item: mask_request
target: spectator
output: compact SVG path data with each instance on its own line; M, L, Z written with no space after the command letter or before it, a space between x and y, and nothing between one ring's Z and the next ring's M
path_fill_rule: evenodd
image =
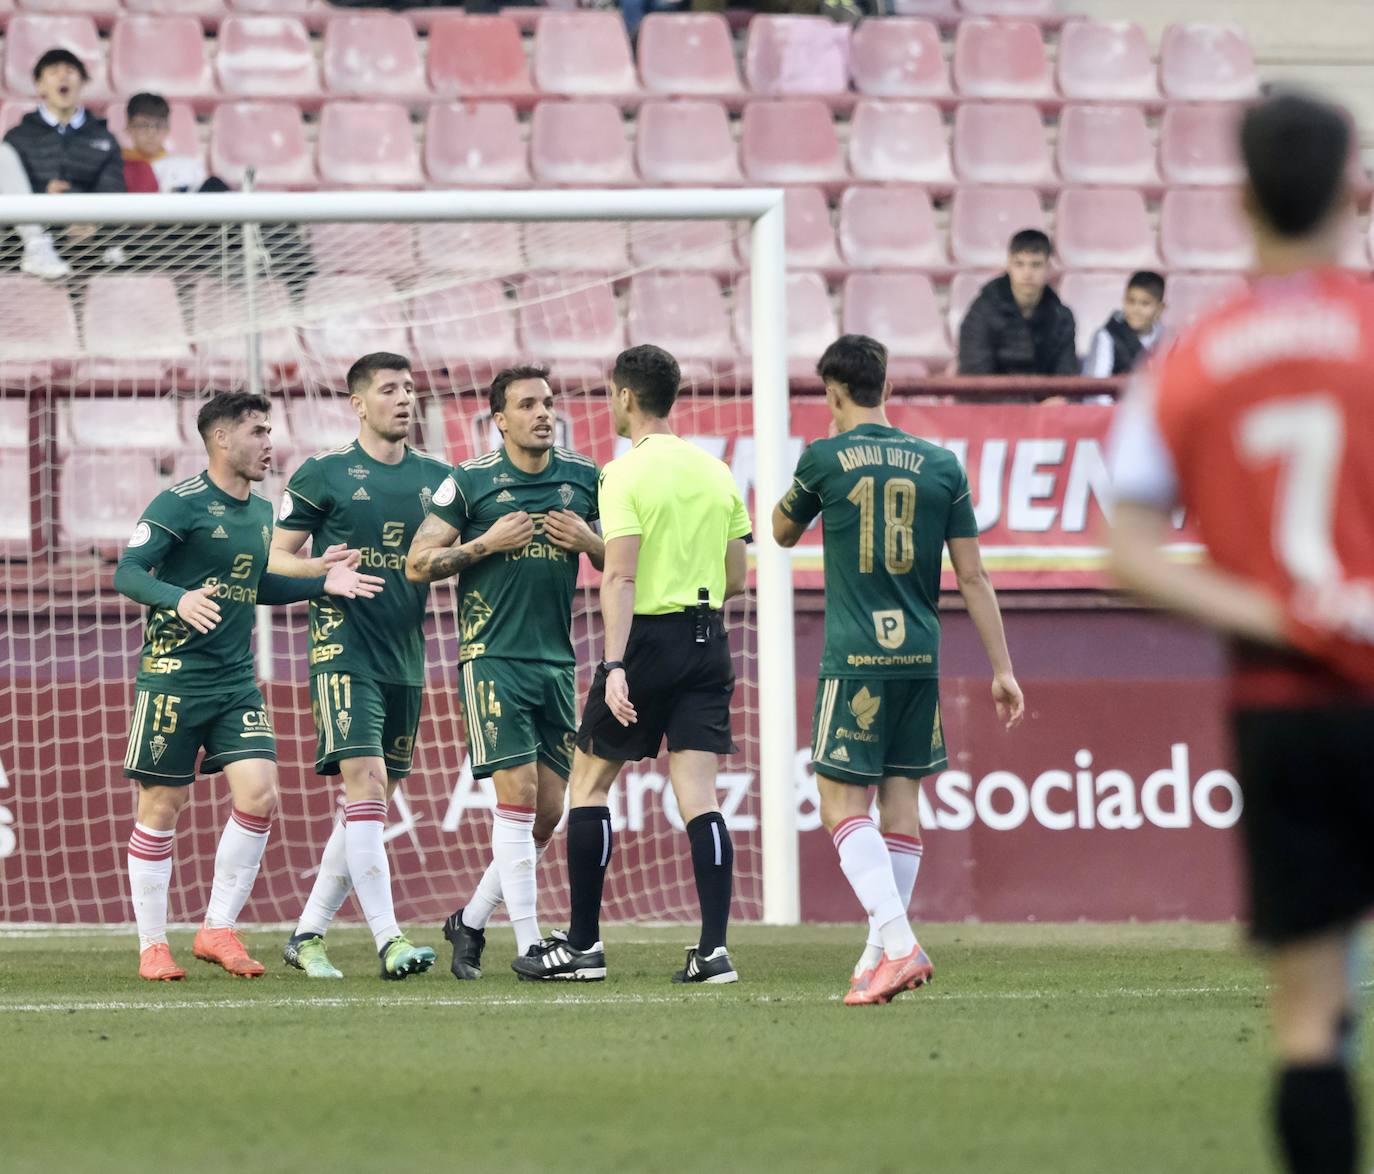
M128 135L134 145L123 151L125 185L129 192L172 192L227 191L227 186L219 178L208 176L203 164L197 156L169 154L166 143L170 132L170 106L161 95L143 92L130 97L126 109Z
M67 49L45 51L34 66L35 89L43 103L7 133L0 147L0 193L11 194L125 191L121 153L104 120L91 116L79 100L89 74L81 60ZM50 280L67 276L71 268L58 252L51 234L40 225L19 225L15 231L23 243L22 270ZM64 232L68 244L87 243L97 233L93 225L70 225Z
M969 308L960 329L958 367L960 375L1078 375L1074 314L1047 285L1051 241L1043 231L1027 228L1015 234L1010 241L1007 272L987 283Z
M1127 373L1151 353L1162 335L1161 317L1164 307L1165 279L1157 272L1141 270L1134 273L1128 281L1121 310L1113 313L1106 323L1095 334L1091 350L1083 366L1083 375L1101 378Z

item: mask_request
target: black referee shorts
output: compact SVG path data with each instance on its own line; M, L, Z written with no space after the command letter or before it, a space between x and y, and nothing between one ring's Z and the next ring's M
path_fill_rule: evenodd
M659 616L634 616L623 661L630 698L637 712L637 722L625 728L612 714L605 701L605 671L598 667L586 700L576 744L584 751L608 760L629 761L658 757L666 734L669 751L697 750L727 755L737 750L731 736L730 709L735 680L727 632L719 613L714 613L705 643L695 641L696 621L693 611Z
M1252 936L1263 944L1280 945L1354 923L1374 904L1374 705L1358 704L1335 707L1244 709L1231 717L1245 808L1241 822L1248 872Z

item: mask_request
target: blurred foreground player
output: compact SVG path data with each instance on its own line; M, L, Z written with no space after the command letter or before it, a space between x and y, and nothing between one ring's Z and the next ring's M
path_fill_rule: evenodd
M816 515L822 515L826 607L825 642L818 683L812 750L824 824L832 834L845 875L869 917L869 941L853 972L846 1004L881 1004L930 980L934 969L913 934L906 916L921 860L918 780L947 766L939 706L939 592L943 549L948 546L962 596L993 667L992 693L1000 718L1013 727L1023 716L1023 697L1012 671L997 600L981 563L977 527L965 472L951 451L892 427L887 418L886 349L871 337L846 334L828 347L818 364L835 433L808 446L798 464L792 486L773 512L773 536L781 546L794 547ZM871 787L877 786L882 832L870 819Z
M1374 531L1374 291L1337 269L1350 201L1345 182L1350 133L1340 111L1310 97L1282 93L1245 112L1240 147L1248 175L1244 201L1255 239L1259 276L1251 291L1204 317L1132 390L1121 411L1110 446L1115 495L1112 562L1119 581L1145 599L1218 629L1231 643L1231 726L1245 806L1242 819L1253 937L1269 948L1276 1041L1281 1063L1273 1112L1287 1167L1298 1174L1353 1174L1357 1167L1357 1115L1349 1065L1355 1009L1353 990L1355 927L1374 899ZM1181 504L1197 519L1211 559L1205 566L1176 565L1163 558L1170 512Z
M196 758L203 747L200 774L225 773L234 805L218 846L206 918L192 945L195 956L241 977L260 977L264 966L250 958L234 927L256 879L277 802L275 735L255 678L252 644L255 605L301 601L326 593L347 597L371 596L383 581L355 570L359 552L337 548L316 560L300 560L283 575L268 571L273 510L251 487L264 478L271 460L270 400L237 391L216 395L199 410L197 425L208 452L208 469L161 492L144 510L115 572L115 589L149 608L125 761L125 776L139 782L137 821L127 848L130 891L140 938L140 977L152 980L178 980L186 974L172 959L165 936L175 826L196 775Z

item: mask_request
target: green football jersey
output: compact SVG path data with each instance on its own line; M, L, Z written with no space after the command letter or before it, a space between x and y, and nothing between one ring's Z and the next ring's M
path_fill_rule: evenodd
M394 465L377 462L355 441L308 458L292 477L283 496L277 523L282 529L310 532L315 553L341 542L362 552L358 570L385 580L383 591L370 599L323 596L310 601L310 672L346 672L378 683L423 685L425 650L423 626L429 585L408 582L405 571L409 545L429 510L431 499L450 471L447 463L411 449Z
M889 676L925 677L938 675L940 624L938 603L944 541L978 535L966 473L949 450L886 425L865 424L834 437L816 441L803 452L782 509L792 520L806 524L818 514L822 516L825 596L825 643L820 672L823 677Z
M198 633L169 608L150 607L136 687L164 692L171 690L184 695L205 695L255 686L255 667L251 643L259 583L266 568L273 522L271 505L256 493L241 501L225 493L203 472L159 494L144 510L127 546L155 566L159 580L188 590L215 583L214 598L221 611L220 622L207 634Z
M567 509L592 522L598 518L598 470L593 460L566 449L555 448L543 473L525 474L511 462L503 448L460 464L434 495L433 512L458 530L464 544L481 536L506 513L529 512L536 531L526 548L490 555L460 573L458 588L463 662L484 656L565 664L575 663L570 628L579 557L553 544L544 536L543 517L550 510Z

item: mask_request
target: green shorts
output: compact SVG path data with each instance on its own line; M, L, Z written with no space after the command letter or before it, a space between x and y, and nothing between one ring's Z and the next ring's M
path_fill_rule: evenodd
M403 779L411 773L415 739L423 703L423 686L378 683L346 673L320 672L312 676L312 710L317 731L316 773L323 775L341 774L340 762L345 759L364 757L383 758L389 779Z
M207 776L221 771L226 763L243 759L277 760L275 738L260 690L254 685L225 695L183 696L167 691L136 690L124 769L125 776L150 785L183 786L192 783L197 775L196 760L203 746L205 753L198 772Z
M574 666L478 656L461 667L462 706L473 773L476 778L488 777L497 771L536 761L546 764L566 781L570 773L576 727Z
M813 729L812 757L816 772L829 778L858 785L874 785L887 776L921 777L943 769L947 763L939 706L938 678L822 678L818 683Z

